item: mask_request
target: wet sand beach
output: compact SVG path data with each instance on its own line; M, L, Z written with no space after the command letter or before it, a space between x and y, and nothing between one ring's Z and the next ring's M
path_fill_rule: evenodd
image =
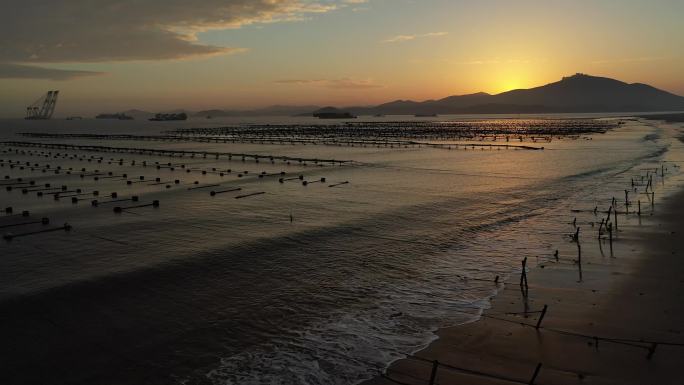
M553 258L541 262L527 273L529 288L526 298L519 287L520 274L511 275L504 288L492 301L492 307L484 312L481 319L470 324L442 329L436 332L438 339L411 357L394 362L383 376L367 381L365 385L388 384L429 384L435 360L439 361L433 383L455 384L681 384L684 379L681 369L684 362L684 304L680 299L684 284L684 237L684 191L663 199L652 216L644 216L634 225L626 226L614 243L612 258L604 241L605 256L588 250L596 240L583 240L595 234L580 236L580 244L584 246L580 282L576 253L561 251L558 262ZM536 327L545 304L549 307L538 330ZM540 363L536 379L535 372Z

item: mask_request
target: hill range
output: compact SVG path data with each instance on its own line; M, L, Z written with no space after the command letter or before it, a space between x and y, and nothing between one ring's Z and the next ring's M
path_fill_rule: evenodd
M201 117L276 116L309 116L320 110L346 112L356 115L418 115L451 114L540 113L617 112L684 111L684 97L641 83L626 83L618 80L579 73L549 84L528 89L517 89L497 94L479 93L449 96L441 99L424 101L398 100L374 106L326 107L312 105L302 106L277 105L253 110L228 110L216 109L187 113L192 116ZM126 112L138 118L152 114L144 111L132 110Z

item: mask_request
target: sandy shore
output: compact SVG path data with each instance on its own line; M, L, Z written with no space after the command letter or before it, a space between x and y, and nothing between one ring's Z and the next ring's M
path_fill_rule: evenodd
M655 206L655 215L642 218L641 223L625 225L614 245L612 258L604 243L604 254L597 252L598 241L581 238L582 252L582 282L579 281L576 246L565 245L558 261L541 262L528 273L529 293L526 299L518 286L520 274L512 275L503 290L492 300L492 306L478 322L439 330L437 340L411 358L400 360L391 365L384 376L368 381L364 385L407 384L429 384L434 359L439 361L435 384L530 384L537 365L542 364L534 384L684 384L684 346L675 346L684 343L684 302L680 298L684 290L684 192L680 192ZM535 327L544 304L548 309L539 331ZM596 236L593 229L585 238Z

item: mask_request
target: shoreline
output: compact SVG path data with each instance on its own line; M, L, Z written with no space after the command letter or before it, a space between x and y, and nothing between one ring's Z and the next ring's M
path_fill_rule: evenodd
M433 342L409 356L392 362L383 374L360 384L367 385L384 385L395 384L418 385L429 384L436 359L435 383L500 384L673 384L682 378L681 369L684 365L684 307L677 297L684 288L684 262L678 259L684 250L684 239L680 239L678 233L684 226L684 186L661 200L652 216L642 216L635 225L620 217L622 228L610 252L606 243L594 240L595 228L580 235L582 278L580 282L575 245L564 242L558 263L552 257L528 269L529 290L527 297L523 296L519 285L520 273L512 273L491 301L491 306L477 321L436 330ZM545 304L548 308L539 330L535 328Z

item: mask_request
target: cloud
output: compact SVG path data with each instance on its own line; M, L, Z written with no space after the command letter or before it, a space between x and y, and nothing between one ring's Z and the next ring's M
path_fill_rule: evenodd
M382 42L387 43L402 42L406 41L414 40L418 37L415 35L398 35L391 38L387 39Z
M543 58L508 58L508 59L496 57L497 58L489 58L477 59L461 61L453 61L449 59L444 59L444 62L455 65L480 65L503 64L521 64L542 63L547 61Z
M448 35L448 32L431 32L419 36L422 37L437 37L444 36Z
M102 75L104 73L100 72L75 70L68 70L48 68L30 65L25 65L6 63L0 63L0 79L38 79L61 80L68 80L82 77Z
M344 7L351 6L351 11L354 12L361 12L370 10L371 8L363 5L367 4L370 1L366 0L344 0L344 4L343 5Z
M336 4L331 2L319 3L294 0L206 0L195 2L184 0L67 0L63 1L45 0L11 0L3 7L13 11L0 14L0 34L4 40L0 46L0 61L29 63L88 62L171 59L192 56L228 53L233 49L197 42L197 33L209 30L236 28L255 23L265 23L296 19L306 14L327 12L336 8Z
M363 89L382 88L382 85L375 83L371 80L358 80L347 78L343 78L341 79L288 79L275 81L275 83L282 84L309 85L313 86L337 89Z
M496 59L486 59L482 60L478 60L464 61L456 62L453 64L472 65L495 64L499 64L500 60Z
M591 62L591 64L600 65L606 64L629 63L642 63L659 61L667 59L666 57L635 57L633 58L610 59L602 60L596 60Z
M429 38L440 37L448 35L448 32L429 32L429 33L414 35L398 35L388 39L382 41L382 43L393 43L404 42L418 39L419 38Z
M0 63L13 64L80 63L176 59L241 52L242 48L200 43L197 36L201 32L219 29L233 29L253 24L301 20L308 15L328 12L346 5L350 1L338 0L210 0L197 1L176 0L9 0L2 4L6 12L0 13Z

